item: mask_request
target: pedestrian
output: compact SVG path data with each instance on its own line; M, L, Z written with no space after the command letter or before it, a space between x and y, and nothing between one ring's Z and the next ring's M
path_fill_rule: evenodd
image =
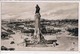
M25 38L24 41L26 48L28 45L28 38Z

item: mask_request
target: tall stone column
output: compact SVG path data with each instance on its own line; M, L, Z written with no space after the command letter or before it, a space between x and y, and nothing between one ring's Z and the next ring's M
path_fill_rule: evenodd
M40 12L40 8L37 4L36 6L36 10L35 15L35 27L34 38L34 42L38 44L41 40L41 36L40 25L40 20L41 16L39 10Z

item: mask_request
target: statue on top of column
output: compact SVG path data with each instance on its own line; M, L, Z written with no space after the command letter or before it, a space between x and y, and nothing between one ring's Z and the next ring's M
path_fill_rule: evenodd
M36 12L34 13L39 13L40 9L40 8L37 4L36 7Z

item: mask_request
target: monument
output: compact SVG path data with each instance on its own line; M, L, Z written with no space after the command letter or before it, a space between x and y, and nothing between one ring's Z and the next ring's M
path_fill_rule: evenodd
M34 39L34 44L40 44L38 43L43 42L44 37L42 35L40 28L41 28L40 23L40 19L41 17L40 12L40 8L37 4L36 6L35 17L35 26Z
M40 12L40 8L37 4L36 6L35 17L35 30L33 38L34 39L34 45L37 46L35 44L40 44L40 46L41 46L45 45L43 46L48 46L46 45L49 41L50 43L52 41L56 46L57 42L56 44L57 40L56 39L54 40L46 40L42 34L41 29L40 21L41 17ZM43 44L43 45L42 45L42 44Z

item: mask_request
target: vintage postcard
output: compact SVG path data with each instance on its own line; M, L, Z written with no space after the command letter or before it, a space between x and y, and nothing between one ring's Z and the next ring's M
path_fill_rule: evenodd
M79 9L79 3L75 2L2 2L1 5L1 13L2 11L1 16L1 50L4 51L33 51L31 50L35 51L39 51L37 50L42 51L78 51L78 23L79 13L78 15Z

